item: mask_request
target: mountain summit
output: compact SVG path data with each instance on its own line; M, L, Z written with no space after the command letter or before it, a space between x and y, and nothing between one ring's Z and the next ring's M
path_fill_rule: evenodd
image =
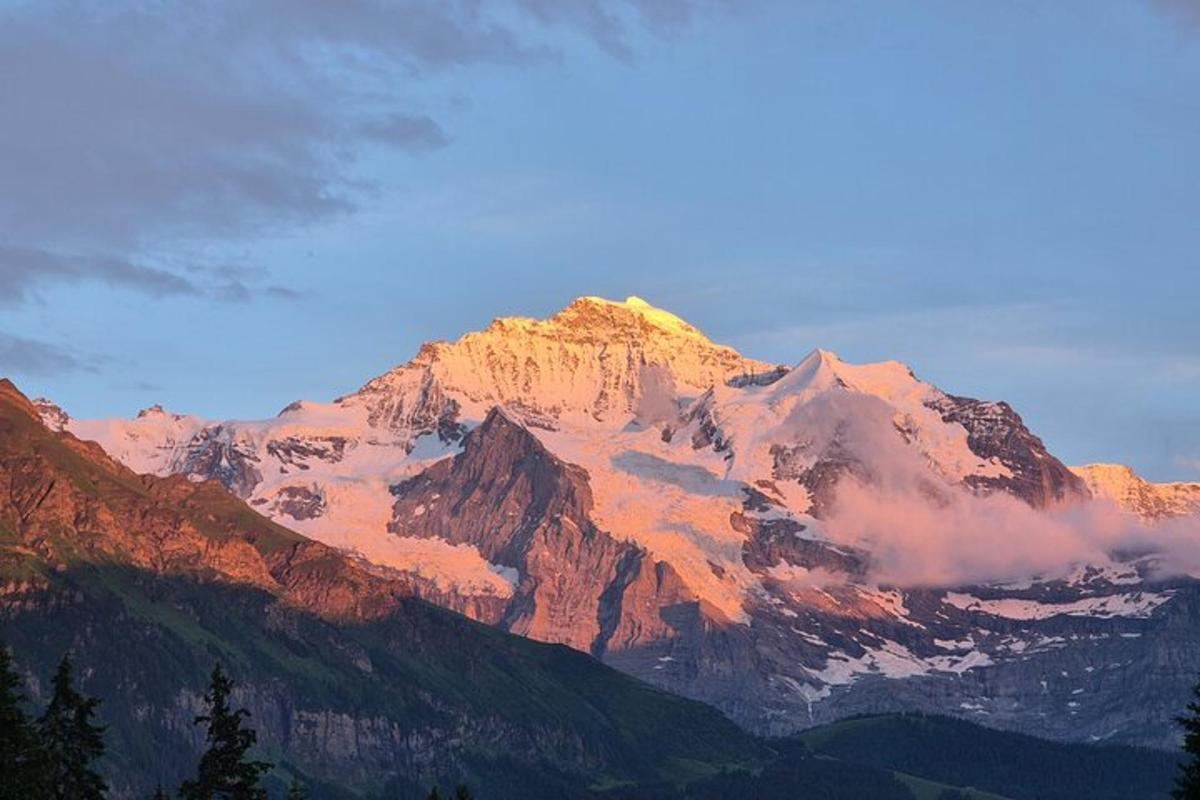
M461 415L481 420L491 406L509 404L550 419L579 419L620 425L644 403L696 394L736 376L771 371L775 366L743 357L731 348L715 344L685 321L634 296L620 302L585 296L545 321L521 317L498 318L485 331L469 333L452 343L435 342L424 345L415 359L367 383L360 391L337 401L341 406L366 408L369 423L416 437Z
M1183 699L1200 652L1181 654L1169 674L1128 676L1125 717L1117 724L1106 710L1108 672L1077 672L1100 662L1135 666L1190 613L1191 582L1151 583L1155 560L1123 561L1070 521L1089 518L1092 478L1066 468L1007 403L956 396L920 379L902 362L854 365L818 348L788 367L755 360L713 341L681 318L632 297L620 302L585 296L545 320L504 317L455 341L425 343L414 358L331 403L298 402L262 421L212 421L155 411L128 421L68 421L62 424L137 470L218 480L264 514L405 581L426 599L531 638L568 644L663 687L714 703L752 729L780 733L847 714L887 708L985 715L990 723L1066 739L1113 734L1159 743L1175 735L1150 710ZM1047 713L1056 702L1074 710L1068 715Z

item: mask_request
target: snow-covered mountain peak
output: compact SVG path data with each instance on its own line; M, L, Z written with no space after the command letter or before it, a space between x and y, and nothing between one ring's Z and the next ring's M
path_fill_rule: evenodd
M1070 468L1083 480L1094 497L1107 500L1122 510L1150 520L1159 520L1196 514L1200 514L1200 483L1152 483L1139 476L1131 467L1121 464L1098 463Z
M707 448L725 458L724 477L760 487L771 485L787 495L787 487L799 484L807 491L807 498L780 497L790 509L821 517L829 511L838 485L846 475L879 488L929 495L939 486L960 485L980 494L1001 491L1018 496L1037 509L1088 497L1082 481L1051 455L1008 405L953 396L917 378L907 365L894 361L855 365L826 350L814 350L791 369L771 381L739 382L715 387L686 408L663 434L672 442Z
M510 316L494 320L485 330L466 334L454 342L435 342L424 345L413 360L368 383L357 393L338 402L368 407L371 424L396 430L430 426L438 421L461 416L478 420L494 405L513 405L550 420L580 419L624 425L630 417L648 418L674 412L675 404L740 376L771 372L776 366L744 357L731 348L713 343L689 323L634 296L620 302L584 296L546 320Z
M651 339L665 337L691 339L711 347L716 347L705 334L676 315L652 305L639 297L631 296L620 302L594 296L585 296L577 299L544 321L526 317L505 317L495 320L489 329L510 333L520 331L536 335L561 338L568 341L590 341L603 336L631 339Z
M772 391L776 395L822 391L835 387L845 387L845 383L839 375L839 367L844 364L834 353L816 348L802 359L777 382Z
M63 431L71 421L70 416L59 406L45 397L38 397L31 401L44 425L55 431Z
M161 404L154 404L137 412L136 419L142 419L156 417L167 417L180 418L184 415L175 414L164 409Z
M679 317L665 310L655 307L638 296L629 296L623 301L613 301L598 297L591 296L578 299L556 316L569 319L580 316L588 317L580 313L586 308L598 308L610 311L616 320L623 317L634 318L663 333L700 339L705 342L710 341L702 332Z
M935 387L917 379L910 367L896 360L863 364L854 364L844 361L834 352L817 348L803 358L778 384L775 393L816 392L836 387L875 396L893 404L921 403L938 391Z

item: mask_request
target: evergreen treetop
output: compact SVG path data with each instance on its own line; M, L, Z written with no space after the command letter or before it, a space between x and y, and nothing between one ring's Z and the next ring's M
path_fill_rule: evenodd
M46 757L46 773L51 795L57 800L102 800L107 790L106 783L94 769L94 762L104 754L104 727L95 723L96 710L100 700L82 694L74 687L72 663L68 655L63 655L53 679L53 696L45 712L37 723Z
M1180 770L1173 793L1174 800L1200 800L1200 683L1193 690L1194 700L1188 704L1186 714L1176 718L1176 722L1184 729L1184 751L1191 757L1188 762L1180 765Z
M307 800L308 794L304 787L294 775L293 777L286 796L287 800Z
M15 670L8 649L0 642L0 777L0 800L27 800L32 797L45 796L45 759L36 728L24 710L25 697L22 680Z
M243 721L251 715L246 709L231 709L230 702L233 682L217 663L212 673L209 691L204 698L209 710L208 714L195 717L195 725L206 724L208 748L201 758L196 779L183 782L179 794L185 800L267 800L266 791L258 784L261 776L273 767L267 762L248 759L247 753L257 742L255 730L243 726Z

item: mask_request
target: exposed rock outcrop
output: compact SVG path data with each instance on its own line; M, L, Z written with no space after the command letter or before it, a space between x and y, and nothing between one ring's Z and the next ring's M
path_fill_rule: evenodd
M466 439L462 452L391 488L396 499L389 530L398 535L440 539L455 544L471 544L490 562L515 570L519 578L502 623L508 630L545 641L563 643L597 655L616 648L627 649L664 636L671 626L659 614L665 606L694 600L668 565L651 561L644 551L597 528L590 518L593 503L585 471L556 459L530 432L495 409Z
M1092 464L1073 468L1073 472L1081 478L1094 496L1114 503L1122 510L1148 520L1157 521L1200 514L1200 482L1151 483L1142 478L1128 466L1116 464Z

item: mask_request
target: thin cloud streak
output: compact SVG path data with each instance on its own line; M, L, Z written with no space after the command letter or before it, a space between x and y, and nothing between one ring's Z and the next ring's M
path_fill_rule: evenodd
M32 290L47 283L63 280L90 280L112 286L133 289L154 297L177 295L202 295L202 289L191 281L175 273L112 257L70 257L38 248L0 246L0 304L13 305L24 301Z
M51 376L77 372L96 372L96 366L52 344L23 337L0 332L0 375Z

